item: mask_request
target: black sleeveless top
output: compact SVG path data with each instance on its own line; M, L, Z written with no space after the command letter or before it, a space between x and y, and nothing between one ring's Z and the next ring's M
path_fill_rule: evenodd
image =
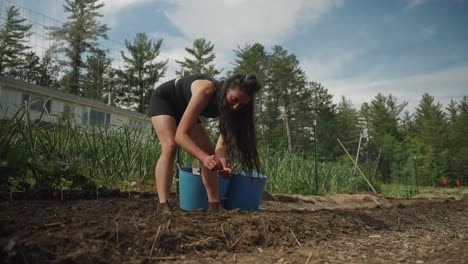
M171 80L176 86L162 86L157 89L158 95L168 100L177 108L177 112L183 113L187 107L190 100L192 96L191 87L192 83L197 80L208 80L212 81L215 85L216 90L214 96L207 106L202 112L201 115L208 118L213 118L219 116L217 101L218 90L218 82L209 76L202 74L196 74L187 76L177 79Z

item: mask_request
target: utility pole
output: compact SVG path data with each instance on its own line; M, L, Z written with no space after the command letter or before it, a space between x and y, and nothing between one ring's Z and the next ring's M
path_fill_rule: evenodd
M413 159L414 159L414 173L416 188L416 192L418 195L419 191L418 186L417 171L417 166L416 164L417 158L416 154Z
M368 177L371 182L372 180L371 173L370 156L370 138L371 138L368 134L367 137L367 157L368 173Z
M318 187L318 164L317 155L318 157L317 150L317 128L316 130L317 122L315 118L314 121L314 136L315 154L315 192L317 195L319 190Z

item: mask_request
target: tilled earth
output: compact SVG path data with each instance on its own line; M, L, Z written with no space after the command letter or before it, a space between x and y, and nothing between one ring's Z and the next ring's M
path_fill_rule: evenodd
M25 200L0 202L0 263L234 263L426 263L468 263L468 199L435 199L391 200L370 194L338 195L328 197L306 196L265 195L259 212L247 212L236 210L211 213L204 211L184 212L176 208L171 215L157 215L156 210L156 201L153 195L133 194L126 198L110 197L97 199L57 200ZM177 208L177 197L172 198L173 207Z

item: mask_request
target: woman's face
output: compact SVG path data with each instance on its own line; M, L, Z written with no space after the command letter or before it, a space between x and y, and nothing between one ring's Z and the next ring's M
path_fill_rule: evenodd
M250 101L251 98L244 92L237 88L233 89L229 89L226 94L227 100L229 106L232 111L236 111L242 108L247 105Z

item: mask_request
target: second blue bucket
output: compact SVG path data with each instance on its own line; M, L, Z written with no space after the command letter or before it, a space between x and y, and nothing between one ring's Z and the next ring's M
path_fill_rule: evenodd
M261 174L253 173L253 175L249 176L244 172L239 173L235 173L233 174L230 182L228 191L227 198L224 203L224 207L227 209L239 209L249 211L255 211L259 209L260 202L262 198L264 188L267 177Z
M179 174L180 207L182 209L186 211L190 211L201 208L206 210L208 207L208 200L205 188L203 184L201 175L196 175L192 173L192 167L182 167L178 166ZM222 200L226 199L227 191L231 180L220 177L218 177L220 199Z

